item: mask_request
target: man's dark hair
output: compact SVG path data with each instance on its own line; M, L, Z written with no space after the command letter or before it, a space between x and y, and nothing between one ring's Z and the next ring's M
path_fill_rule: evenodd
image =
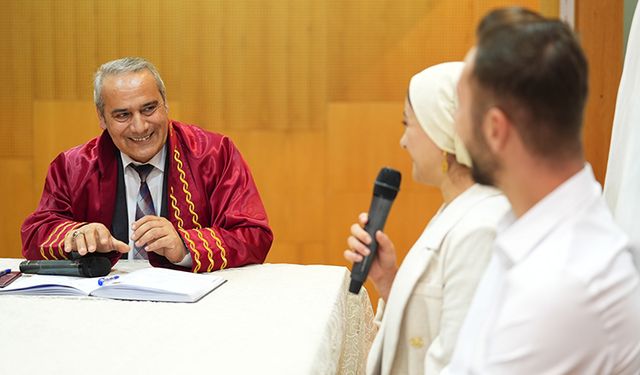
M544 18L533 12L517 8L505 8L489 13L481 22L477 31L477 47L472 75L472 86L475 92L474 117L478 123L487 109L494 106L500 108L514 124L527 148L538 155L548 157L572 157L582 154L581 133L584 108L588 91L588 70L586 58L572 30L564 22Z
M525 22L531 22L544 21L546 18L535 12L525 8L515 6L511 7L497 9L485 15L478 25L476 31L476 37L478 38L492 29L496 27Z

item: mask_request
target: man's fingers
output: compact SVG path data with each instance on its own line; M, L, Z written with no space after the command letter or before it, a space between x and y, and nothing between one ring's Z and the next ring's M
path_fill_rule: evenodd
M84 256L87 252L87 248L85 240L84 234L80 231L76 237L75 235L75 242L76 248L79 254L79 255Z
M64 251L68 253L70 253L74 249L72 244L73 244L72 236L74 231L69 231L65 237L64 246Z
M142 225L148 221L151 220L152 216L151 215L147 215L145 216L144 216L133 223L132 223L131 227L132 227L134 231L140 227Z
M157 216L151 215L147 215L143 217L136 221L131 225L134 231L138 230L140 228L146 224L150 223L151 222L158 221L162 218Z
M171 243L170 239L166 233L163 233L145 243L145 249L148 251L155 251L164 248L168 248L171 244Z
M129 252L129 247L127 244L117 240L112 236L108 228L104 225L100 223L89 223L77 229L68 232L64 240L64 248L65 252L77 251L80 256L84 256L88 253L99 252L109 252L115 250L124 253Z
M111 237L111 242L113 249L121 253L125 253L129 252L130 248L129 245L119 240L114 237Z
M132 240L139 240L148 232L154 228L163 227L163 221L156 218L158 217L150 216L145 216L133 225L134 230L132 234Z
M141 246L145 246L149 244L162 237L166 236L166 231L163 231L163 228L150 227L142 236L135 241L135 245L140 247Z
M161 255L163 255L165 250L167 250L171 244L171 242L168 236L163 236L149 243L145 246L145 250L149 252L155 252Z
M113 237L107 228L103 226L96 228L95 233L96 231L96 235L99 248L102 249L110 251L114 249L110 248L112 245L109 240Z
M96 239L97 234L95 228L88 228L83 231L85 241L87 248L87 252L91 253L95 252L97 248Z

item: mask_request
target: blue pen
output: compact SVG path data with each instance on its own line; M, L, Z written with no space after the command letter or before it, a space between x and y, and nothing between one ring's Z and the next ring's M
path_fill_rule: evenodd
M6 269L2 271L0 271L0 277L10 273L11 271L11 269Z
M107 282L118 279L119 277L119 275L113 275L115 276L106 277L98 279L98 285L101 286L102 286Z

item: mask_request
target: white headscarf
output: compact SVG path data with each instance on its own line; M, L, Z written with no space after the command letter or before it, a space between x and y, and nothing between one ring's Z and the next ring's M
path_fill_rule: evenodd
M456 86L464 66L463 62L449 62L432 66L413 76L409 85L409 99L414 112L419 123L426 133L440 149L454 155L459 163L471 167L471 160L467 151L459 136L455 132L455 112L458 105Z

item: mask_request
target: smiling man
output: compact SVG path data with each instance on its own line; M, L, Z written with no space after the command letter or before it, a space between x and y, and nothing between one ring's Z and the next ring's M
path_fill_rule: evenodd
M94 83L94 100L98 117L103 134L85 144L63 152L51 163L39 207L26 220L22 227L23 256L28 259L66 259L73 250L84 256L93 256L98 253L109 258L113 264L123 257L131 259L147 259L154 266L202 272L263 262L270 248L273 237L262 202L248 167L239 152L229 138L169 119L165 85L153 64L141 58L124 58L103 64L96 73Z

